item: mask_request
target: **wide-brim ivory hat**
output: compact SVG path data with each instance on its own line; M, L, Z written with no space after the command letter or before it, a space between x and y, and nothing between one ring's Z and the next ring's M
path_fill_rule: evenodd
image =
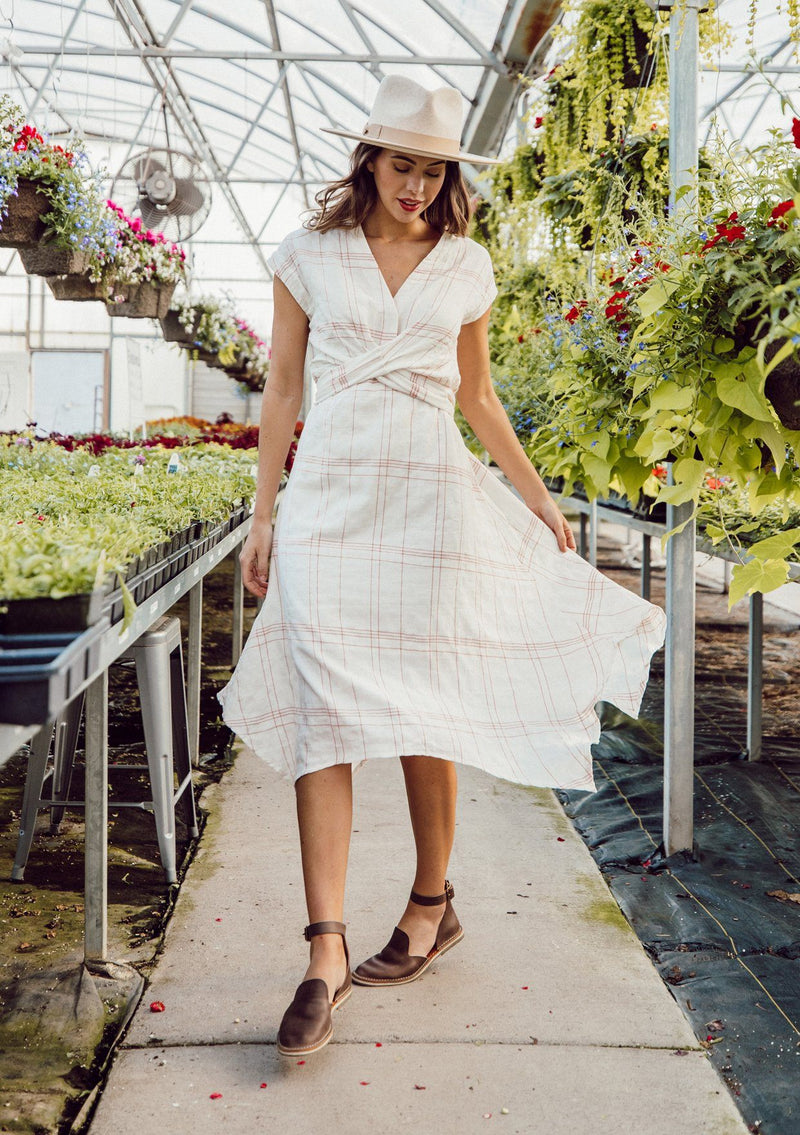
M361 133L326 127L319 128L324 132L386 148L394 148L418 156L457 161L497 165L501 160L459 150L463 118L463 99L458 91L448 86L430 90L413 80L400 75L388 75L381 81L368 122Z

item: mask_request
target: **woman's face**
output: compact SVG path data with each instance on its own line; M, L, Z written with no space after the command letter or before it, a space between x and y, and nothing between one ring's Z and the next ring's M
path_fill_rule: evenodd
M421 157L383 148L376 157L367 163L367 168L373 173L379 201L383 207L395 220L408 223L414 221L433 201L441 189L444 179L446 164L444 160Z

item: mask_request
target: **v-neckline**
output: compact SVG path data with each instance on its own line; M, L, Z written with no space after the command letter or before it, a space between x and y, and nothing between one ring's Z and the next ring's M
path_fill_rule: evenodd
M430 259L437 251L443 243L447 235L445 231L441 233L437 241L429 251L408 274L394 294L390 290L388 283L371 247L361 224L358 224L357 230L381 279L384 289L391 300L394 304L403 290L411 279Z

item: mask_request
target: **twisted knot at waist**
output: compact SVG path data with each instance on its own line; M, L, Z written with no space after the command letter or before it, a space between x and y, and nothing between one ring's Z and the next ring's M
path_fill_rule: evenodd
M444 410L452 411L455 406L455 392L435 379L413 371L394 371L382 374L366 374L356 376L348 372L346 368L340 367L327 372L318 379L315 402L321 402L343 391L367 383L378 383L387 388L401 392Z
M455 405L455 391L436 379L421 374L414 368L420 365L419 338L409 329L405 329L391 339L376 343L323 373L317 380L316 401L322 401L344 390L365 382L379 382L388 387L451 412Z

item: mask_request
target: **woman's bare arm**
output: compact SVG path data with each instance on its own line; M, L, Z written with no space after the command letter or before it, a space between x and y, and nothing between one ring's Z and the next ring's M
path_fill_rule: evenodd
M240 555L244 584L250 592L260 597L266 595L268 562L272 543L272 516L274 505L303 397L303 378L309 328L307 316L277 275L273 280L274 309L269 376L264 389L260 421L258 477L253 523Z
M574 537L568 523L561 513L547 488L522 447L492 384L488 343L489 310L478 319L463 325L458 340L458 363L461 379L457 397L462 413L478 439L520 494L527 506L552 528L562 551L575 546Z

